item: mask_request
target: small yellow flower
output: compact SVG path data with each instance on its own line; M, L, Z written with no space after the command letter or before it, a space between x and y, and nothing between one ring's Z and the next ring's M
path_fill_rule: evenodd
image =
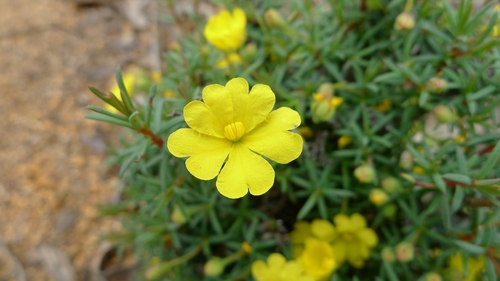
M156 83L159 83L160 82L162 77L162 73L159 71L153 71L151 74L151 76L152 80Z
M204 35L208 42L210 43L218 49L222 51L234 51L240 48L244 43L246 39L246 16L244 11L239 8L235 8L232 13L227 10L223 10L216 15L210 18L204 29Z
M477 277L485 268L485 260L484 256L480 256L477 258L468 257L466 261L467 263L468 275L464 276L465 273L462 254L460 252L450 257L448 261L450 269L454 270L458 272L461 278L455 280L466 281L473 281L478 280Z
M226 68L230 65L236 65L241 64L242 60L241 56L237 53L231 53L224 59L217 61L215 65L218 68Z
M136 80L134 72L126 72L128 73L124 73L123 78L124 85L129 95L132 97L135 89L135 84ZM117 83L116 82L110 90L110 92L114 95L121 101L123 101L122 100L119 87ZM112 106L106 103L104 107L104 109L113 113L118 113L118 110L116 109Z
M392 107L392 103L391 100L387 99L383 99L375 108L375 110L379 111L380 112L384 112L388 110Z
M293 245L293 252L295 257L300 256L305 250L304 246L308 237L312 237L328 243L333 247L335 261L340 265L347 261L354 267L359 268L363 266L365 261L369 258L370 251L378 242L378 238L374 230L367 227L365 218L359 214L356 213L349 217L344 214L339 214L335 216L334 220L336 227L330 222L322 219L316 219L311 223L303 222L299 222L294 225L295 229L290 235Z
M294 261L287 261L281 254L277 253L273 253L267 258L267 263L261 260L254 261L251 267L251 272L256 281L314 281L313 277L307 275L304 271L302 267L298 262Z
M352 138L348 135L342 135L338 140L338 148L343 148L350 144L352 142Z
M366 226L366 220L362 215L355 213L349 217L344 214L339 214L335 216L334 220L337 232L337 236L333 243L336 258L341 264L346 260L354 267L359 268L363 266L365 261L369 258L370 250L378 244L378 238L374 230Z
M244 253L249 254L252 252L252 248L250 244L245 241L246 242L242 242L242 249Z
M249 192L253 195L262 195L270 189L274 182L275 173L270 163L259 155L262 155L276 162L283 164L291 162L301 154L303 146L303 140L300 135L289 131L298 127L302 120L297 112L287 107L282 107L271 112L275 102L275 96L270 87L266 85L260 84L253 86L250 92L248 82L242 78L236 78L231 80L224 86L216 84L205 87L202 93L203 101L194 100L184 107L184 118L190 128L182 128L171 134L167 141L167 147L172 154L177 157L189 157L186 162L187 169L194 176L203 180L210 180L218 176L216 186L220 194L233 199L242 197Z
M343 102L343 98L334 96L334 85L331 83L322 83L318 89L318 92L312 95L311 107L312 117L314 123L318 123L328 121L333 118L336 112L336 108L340 106Z
M418 174L422 174L420 175L426 174L426 173L425 169L420 166L419 167L418 165L413 168L413 173Z
M384 190L378 188L375 188L371 189L369 196L370 201L377 206L379 206L383 205L389 200L389 196L388 195Z
M305 241L305 247L303 252L299 259L300 262L306 273L311 276L316 280L323 280L324 278L328 278L337 267L337 263L334 256L334 252L332 246L326 242L313 238L307 238Z
M171 98L175 97L175 93L172 90L168 89L163 92L163 96L166 98Z

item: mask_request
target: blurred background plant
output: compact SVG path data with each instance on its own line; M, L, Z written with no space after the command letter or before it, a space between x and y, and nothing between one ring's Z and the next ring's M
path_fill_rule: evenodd
M129 128L108 163L120 165L119 174L126 185L120 203L100 207L103 215L120 217L124 230L107 236L123 251L131 245L141 265L137 278L151 280L293 280L287 273L296 272L296 280L496 280L499 275L500 169L497 164L500 154L499 110L500 96L500 38L496 37L498 18L494 0L475 8L472 1L462 1L456 5L447 1L377 0L343 1L216 1L224 10L207 23L194 13L188 20L193 29L164 54L165 68L161 77L155 75L156 84L143 83L142 91L149 93L131 100L132 89L117 69L118 89L109 96L92 87L92 92L121 113L115 113L93 106L87 117ZM186 170L184 160L173 157L164 144L171 132L186 126L181 112L186 104L201 97L202 88L211 84L225 84L234 77L244 77L251 85L268 84L276 95L276 107L287 106L301 113L302 125L297 130L305 140L302 156L287 165L273 165L276 175L274 186L263 196L247 196L236 200L225 198L215 189L215 180L203 181L195 178Z

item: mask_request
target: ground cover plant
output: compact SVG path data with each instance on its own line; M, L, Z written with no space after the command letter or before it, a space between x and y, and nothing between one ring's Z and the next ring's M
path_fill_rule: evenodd
M165 69L161 75L155 74L153 84L128 85L131 80L117 70L117 90L108 95L92 87L91 91L109 105L109 111L91 105L88 118L116 124L129 129L122 139L122 147L114 149L110 163L121 165L119 172L125 184L122 201L117 205L101 207L103 214L121 217L123 231L108 235L121 249L132 248L140 264L136 279L155 280L466 280L497 280L499 275L500 175L499 160L500 46L498 13L493 0L478 8L471 2L377 0L357 1L258 1L220 1L221 11L207 20L191 14L193 30L164 55Z

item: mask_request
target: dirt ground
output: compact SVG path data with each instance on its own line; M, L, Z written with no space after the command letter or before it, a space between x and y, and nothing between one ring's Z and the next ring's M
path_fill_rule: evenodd
M123 0L0 0L0 100L0 188L0 280L63 280L94 280L91 272L99 251L101 234L119 226L115 220L101 219L95 205L106 203L117 193L116 169L103 165L107 153L106 145L119 134L120 129L83 118L88 104L101 105L100 101L86 88L91 85L105 90L109 88L115 67L135 65L151 70L159 67L158 42L151 40L153 30L148 12L155 1ZM20 269L27 275L25 279Z

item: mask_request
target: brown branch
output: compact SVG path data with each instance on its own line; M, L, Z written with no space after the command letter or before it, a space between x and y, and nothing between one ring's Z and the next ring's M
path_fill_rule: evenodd
M498 276L500 276L500 265L496 259L495 258L493 252L493 248L489 248L486 254L491 261L496 271Z
M136 131L150 138L152 142L160 148L162 148L164 143L163 139L162 139L154 134L149 128L144 128L144 127Z
M466 198L465 199L465 204L472 207L489 207L494 206L493 202L492 202L488 199L484 199L468 197Z

